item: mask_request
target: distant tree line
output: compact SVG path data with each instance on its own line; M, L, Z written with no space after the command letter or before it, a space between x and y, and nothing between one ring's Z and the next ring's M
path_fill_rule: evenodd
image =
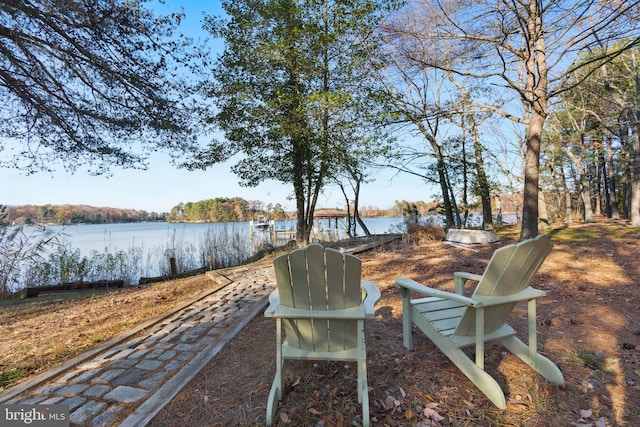
M6 217L5 221L9 224L18 225L49 224L57 224L62 225L67 224L90 223L102 224L134 222L159 221L166 221L166 213L147 212L143 210L125 209L106 207L96 207L84 205L48 205L34 205L12 206L6 206Z
M167 221L184 222L226 222L247 221L263 217L273 219L286 219L286 214L279 203L273 205L257 200L248 201L239 197L228 198L222 197L217 198L202 200L195 202L180 203L172 208L167 217Z
M248 201L238 197L222 198L208 199L195 202L180 203L172 208L167 217L167 221L184 222L230 222L256 220L261 218L278 220L295 219L295 212L286 212L280 203L273 204L255 200ZM364 206L360 208L361 217L400 217L407 214L415 206L420 216L433 215L438 214L438 202L396 200L390 208L382 209L372 206ZM340 211L345 210L337 207L335 210Z
M230 222L256 220L260 218L280 220L295 219L295 212L286 212L280 203L268 203L258 200L246 200L240 197L220 197L192 202L180 203L172 208L169 213L148 212L144 210L126 209L107 207L96 207L85 205L35 205L5 206L4 225L67 224L75 224L86 223L101 224L158 221L187 222ZM369 205L360 207L360 216L365 217L399 217L412 214L414 206L419 216L436 215L441 214L441 202L395 200L390 208L384 209ZM518 207L511 204L512 195L502 196L502 208L507 212L517 211ZM478 213L479 206L472 206L472 213Z

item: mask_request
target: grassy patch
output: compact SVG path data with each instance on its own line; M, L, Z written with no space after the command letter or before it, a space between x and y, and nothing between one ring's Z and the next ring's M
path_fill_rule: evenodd
M31 372L34 371L34 367L28 366L10 366L2 365L0 368L0 390L4 390L9 386L18 382L24 378L30 375Z
M576 226L556 228L547 232L553 236L553 240L569 243L582 243L586 244L618 241L621 239L636 239L640 238L640 229L636 227L607 227L597 226L593 224L580 224Z
M593 370L604 370L606 364L606 360L605 356L599 353L583 349L579 349L577 353L571 355L572 359L580 362L586 367L588 367Z

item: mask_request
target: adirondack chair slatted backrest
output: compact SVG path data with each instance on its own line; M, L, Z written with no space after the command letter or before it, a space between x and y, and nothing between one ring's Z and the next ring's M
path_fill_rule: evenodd
M526 289L534 275L550 251L552 246L549 236L541 234L535 238L523 241L513 245L506 246L495 251L473 293L472 297L477 296L502 296L513 295ZM507 316L511 313L516 303L507 303L490 307L485 309L484 324L484 334L492 333L504 324ZM467 336L475 334L475 313L473 309L467 309L454 333L454 334Z
M362 294L360 282L361 274L361 262L357 257L315 244L311 244L305 248L295 250L288 255L281 255L274 262L277 285L281 304L289 307L310 310L331 310L355 307L362 303ZM288 345L305 350L316 351L338 351L353 348L358 344L357 335L357 320L283 319Z

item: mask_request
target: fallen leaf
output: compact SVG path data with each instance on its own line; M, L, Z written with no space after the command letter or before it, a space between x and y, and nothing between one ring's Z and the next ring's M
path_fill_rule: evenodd
M586 409L588 410L580 410L580 417L586 419L590 418L592 415L592 410L590 409Z
M286 424L290 423L290 421L287 413L283 411L282 410L279 414L279 416L282 422Z
M387 396L387 397L384 402L384 406L386 410L398 407L401 405L401 402L392 396Z
M432 420L436 422L440 422L441 421L445 418L431 408L425 408L423 411L423 415L427 418Z
M406 420L410 420L414 418L415 418L416 414L413 410L409 409L407 409L406 411L405 409L404 415Z

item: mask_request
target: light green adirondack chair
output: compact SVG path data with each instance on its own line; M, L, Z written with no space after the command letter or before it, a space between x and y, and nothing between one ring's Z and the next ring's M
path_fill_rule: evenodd
M277 345L276 358L276 375L268 398L266 421L271 426L279 402L282 398L284 360L289 359L334 360L357 361L358 371L358 398L362 406L363 425L369 426L369 409L366 364L365 329L364 320L375 316L374 307L381 295L376 282L361 281L361 261L357 257L312 243L306 247L278 257L273 261L278 288L270 296L270 305L264 313L266 317L275 317L277 321L276 332ZM283 322L287 340L282 343L282 326Z
M496 250L482 275L459 272L454 273L455 293L432 289L406 278L398 278L395 283L403 295L403 345L410 349L412 345L411 329L414 322L426 335L496 406L502 409L506 408L505 396L497 382L484 369L484 343L497 340L552 383L560 385L564 384L563 374L554 363L537 352L536 319L536 299L545 296L545 292L533 288L528 284L553 246L548 236L541 234L536 237ZM519 301L528 301L528 346L517 338L515 330L504 322ZM464 284L470 280L479 281L471 297L463 296ZM475 344L475 364L461 349ZM411 291L428 296L427 298L411 299Z

